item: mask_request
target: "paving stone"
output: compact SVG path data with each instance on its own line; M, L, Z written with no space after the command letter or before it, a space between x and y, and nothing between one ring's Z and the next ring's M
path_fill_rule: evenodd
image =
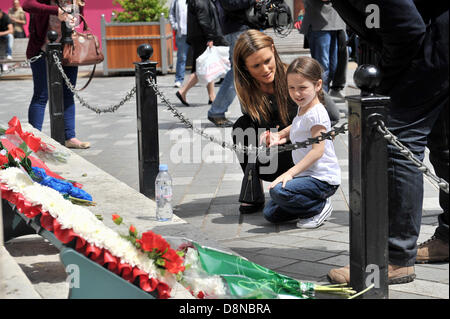
M285 271L292 273L296 273L300 275L305 275L311 277L320 278L324 276L328 273L330 269L334 268L333 266L312 262L304 261L300 261L302 262L298 262L282 267L276 268L276 270Z
M449 292L448 285L446 284L439 283L426 280L415 279L414 281L406 284L396 285L391 286L390 289L392 290L409 293L412 293L420 295L432 297L436 298L449 299Z
M313 250L302 248L283 248L282 246L280 247L269 248L258 251L258 254L265 255L280 256L285 258L289 258L304 261L316 261L334 256L336 254L326 252Z

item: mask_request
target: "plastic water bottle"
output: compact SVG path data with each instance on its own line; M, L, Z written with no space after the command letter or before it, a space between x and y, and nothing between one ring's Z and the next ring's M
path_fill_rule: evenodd
M159 172L156 178L155 183L156 212L156 217L158 221L168 221L172 220L173 214L172 203L171 205L172 197L172 179L168 172L168 166L165 164L161 164L159 167Z

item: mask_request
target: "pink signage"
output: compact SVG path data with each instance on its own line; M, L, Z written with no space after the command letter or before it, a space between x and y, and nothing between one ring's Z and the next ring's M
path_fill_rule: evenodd
M85 17L90 28L95 35L97 35L101 44L101 15L104 14L107 22L110 22L113 10L119 10L122 8L120 6L112 4L112 0L86 0L85 13ZM7 13L12 6L13 0L0 0L0 9ZM25 29L28 36L28 24ZM29 21L29 16L27 13L27 21Z

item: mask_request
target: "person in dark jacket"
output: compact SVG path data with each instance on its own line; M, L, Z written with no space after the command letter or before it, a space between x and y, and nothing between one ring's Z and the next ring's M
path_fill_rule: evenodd
M430 160L438 176L448 182L449 166L448 122L449 58L448 29L449 25L449 1L437 1L432 2L405 0L333 0L333 6L350 28L354 30L360 38L368 42L380 55L379 66L382 76L381 82L376 92L390 97L386 122L388 129L420 160L424 160L425 146L430 149ZM406 283L414 280L415 276L414 263L422 262L448 261L449 250L448 241L448 194L441 190L439 197L443 212L438 219L439 224L433 237L423 244L417 246L417 241L420 230L423 200L423 175L411 161L402 156L399 150L388 144L389 234L388 242L389 252L388 284ZM350 267L329 270L328 277L333 283L344 283L350 280ZM367 26L367 5L375 5L376 12L374 16L379 18L379 25L375 27Z
M187 35L186 42L192 47L193 53L193 61L191 75L187 82L183 86L176 94L178 98L184 105L189 106L186 99L187 92L199 81L196 74L196 59L205 51L207 47L218 46L228 46L228 44L223 37L220 25L218 21L217 12L212 1L210 0L187 0L188 7L187 26ZM211 104L215 99L214 82L207 83L207 88L209 99L208 103Z
M61 22L64 21L71 24L75 23L75 17L65 12L57 6L56 0L25 0L23 3L23 9L31 15L29 30L29 40L26 54L28 59L40 55L46 49L47 37L47 31L54 30L61 36ZM46 58L42 56L31 64L33 79L34 90L32 99L29 106L28 115L29 123L38 130L42 130L46 106L48 98L46 63ZM85 149L90 147L90 142L82 142L76 138L75 129L75 105L73 94L65 84L63 89L64 101L65 146L71 148ZM74 87L77 79L78 67L64 66L64 71L69 78ZM82 15L83 12L84 1L78 0L74 0L74 4Z

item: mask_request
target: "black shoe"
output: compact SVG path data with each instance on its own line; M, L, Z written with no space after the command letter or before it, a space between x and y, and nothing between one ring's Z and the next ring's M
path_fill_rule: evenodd
M189 106L189 103L188 103L184 100L178 90L176 93L177 98L181 101L181 103L185 105L185 106Z
M208 115L208 120L215 124L216 126L221 127L232 127L234 123L229 120L228 119L224 117L217 118L209 117Z
M242 205L242 203L239 207L239 211L243 214L250 214L255 213L261 210L264 206L264 202L262 203L257 203L250 205Z

